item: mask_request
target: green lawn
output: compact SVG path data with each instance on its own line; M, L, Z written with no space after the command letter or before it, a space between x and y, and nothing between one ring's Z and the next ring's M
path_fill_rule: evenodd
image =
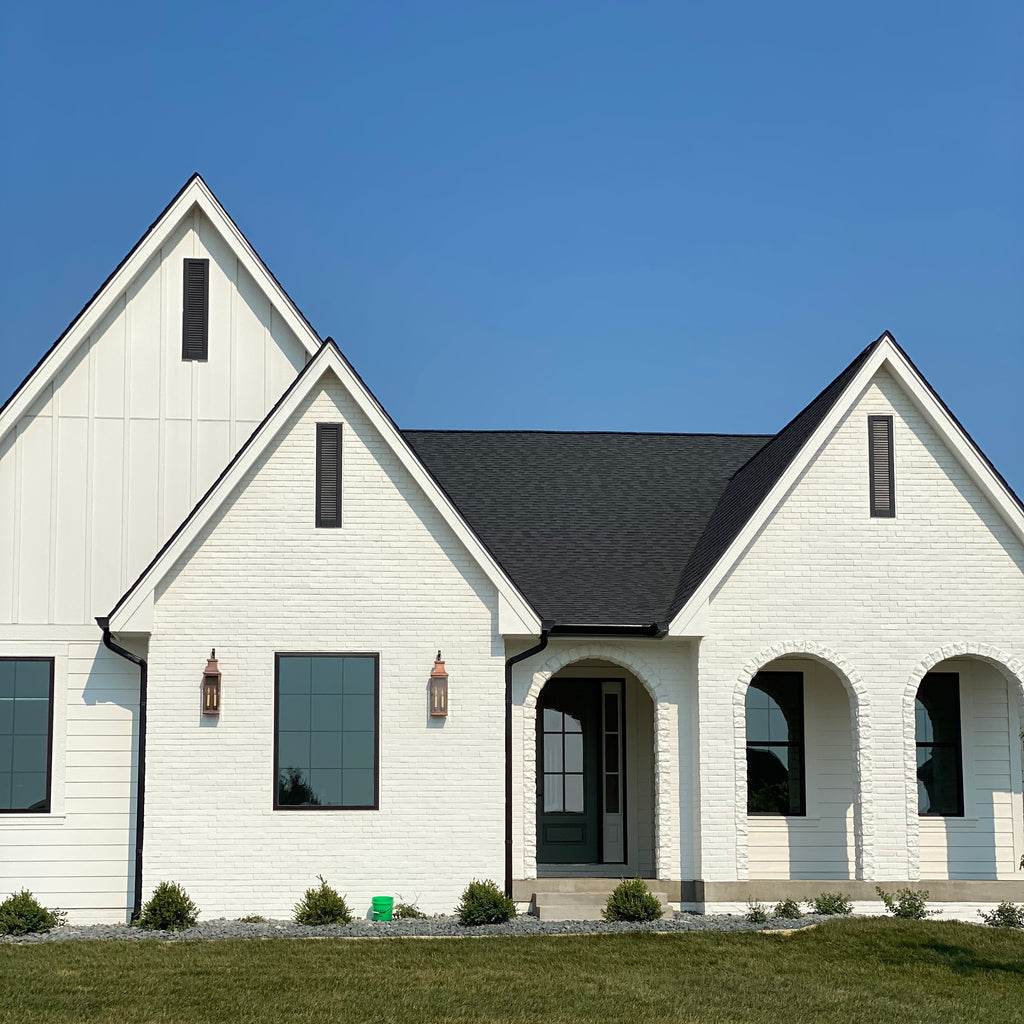
M100 942L0 947L0 1021L15 1024L42 1022L199 1022L436 1022L491 1021L542 1022L790 1022L995 1024L1024 1021L1024 933L951 923L868 919L836 922L788 935L753 933L630 934L577 937L360 940L243 940L172 943Z

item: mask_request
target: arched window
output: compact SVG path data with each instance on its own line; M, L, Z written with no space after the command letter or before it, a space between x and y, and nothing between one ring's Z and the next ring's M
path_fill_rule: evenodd
M964 809L959 694L959 677L957 673L927 673L919 687L915 703L915 715L919 814L924 815L963 816Z
M753 679L746 692L746 715L748 814L762 814L805 815L803 681L801 672L760 672Z

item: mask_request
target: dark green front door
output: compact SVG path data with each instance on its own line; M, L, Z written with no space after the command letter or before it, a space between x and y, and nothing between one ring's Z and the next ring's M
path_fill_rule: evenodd
M600 713L600 686L588 683L554 679L545 686L538 701L537 734L538 768L538 861L542 863L598 863L600 859L599 755Z

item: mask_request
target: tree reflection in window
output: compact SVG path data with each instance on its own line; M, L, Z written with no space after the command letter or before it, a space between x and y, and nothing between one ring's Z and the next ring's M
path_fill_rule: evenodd
M746 693L746 734L747 758L748 813L761 814L805 815L803 693L802 672L761 672L753 679Z

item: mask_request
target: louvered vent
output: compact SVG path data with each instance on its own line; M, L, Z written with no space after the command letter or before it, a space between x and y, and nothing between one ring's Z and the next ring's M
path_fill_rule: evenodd
M341 527L341 454L342 424L317 424L316 509L316 527Z
M184 264L182 354L182 360L208 360L208 306L209 260L185 258Z
M893 418L889 416L868 416L869 443L870 503L872 517L895 517L893 433Z

